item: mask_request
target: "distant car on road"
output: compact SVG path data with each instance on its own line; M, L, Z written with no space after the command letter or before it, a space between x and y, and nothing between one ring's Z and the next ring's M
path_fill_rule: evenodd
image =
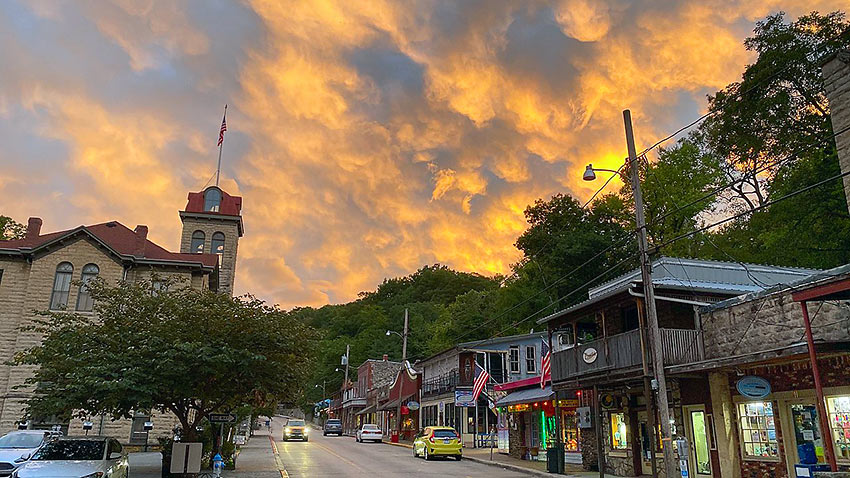
M452 456L459 461L462 459L462 445L460 441L458 433L451 427L426 427L415 439L413 445L413 452L415 458L421 456L430 461L433 457L440 456Z
M336 434L341 437L343 433L341 420L337 419L328 419L325 423L323 430L323 436L326 436L330 434Z
M33 454L30 460L23 464L13 472L12 478L39 478L62 477L102 478L128 478L128 463L127 458L122 452L122 448L119 442L113 438L103 437L62 437L46 443Z
M0 477L6 477L11 475L13 471L30 458L34 452L38 450L49 438L53 436L51 432L43 430L17 430L0 437Z
M356 441L361 443L368 440L377 442L381 442L383 439L383 435L381 429L377 425L373 424L364 424L357 430L356 435Z
M304 441L308 441L308 430L305 421L300 419L289 419L285 427L283 433L283 440L288 441L292 439L299 439Z

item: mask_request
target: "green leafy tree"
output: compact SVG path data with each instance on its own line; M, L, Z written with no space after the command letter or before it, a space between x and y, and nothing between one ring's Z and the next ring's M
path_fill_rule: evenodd
M102 281L92 281L89 286L95 302L95 315L44 312L28 330L43 337L41 343L16 355L13 364L37 367L26 385L35 388L35 395L26 403L29 416L60 416L106 414L115 418L131 418L134 410L153 409L174 414L179 419L185 438L195 439L196 428L211 413L228 412L244 405L261 408L298 396L309 371L305 366L314 350L314 332L280 310L252 297L236 298L214 292L170 285L167 291L155 292L150 283L108 285Z
M758 54L757 60L745 69L741 81L733 83L709 98L709 109L713 114L700 125L700 137L714 154L726 159L726 173L730 179L739 178L743 181L734 187L739 198L752 209L766 201L766 182L775 172L775 162L807 147L823 148L830 147L828 137L832 132L819 62L827 54L850 45L850 25L841 11L824 15L814 12L790 23L786 22L783 12L772 15L757 24L753 35L744 42L745 48Z
M6 240L21 239L25 236L26 230L26 226L15 221L9 217L0 215L0 240Z

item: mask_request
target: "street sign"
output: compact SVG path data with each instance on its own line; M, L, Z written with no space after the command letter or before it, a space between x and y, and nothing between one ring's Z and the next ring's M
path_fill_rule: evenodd
M237 416L234 414L211 414L207 417L211 423L235 423L237 420Z

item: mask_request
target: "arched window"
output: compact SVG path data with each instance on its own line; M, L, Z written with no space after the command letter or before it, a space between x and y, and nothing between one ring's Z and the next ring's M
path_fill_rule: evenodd
M220 208L221 196L221 191L216 188L209 188L205 193L205 200L204 211L218 212Z
M192 234L192 239L190 253L203 253L204 249L205 235L203 231L197 230Z
M81 282L77 299L76 310L85 312L92 311L93 307L93 301L88 288L88 282L96 278L99 273L99 269L97 265L93 264L88 264L83 267L81 275Z
M73 267L71 263L67 262L62 262L57 266L49 308L52 310L64 309L67 305L72 277L73 271Z
M222 255L224 251L225 237L223 233L219 232L215 232L212 236L211 243L211 251L216 254Z

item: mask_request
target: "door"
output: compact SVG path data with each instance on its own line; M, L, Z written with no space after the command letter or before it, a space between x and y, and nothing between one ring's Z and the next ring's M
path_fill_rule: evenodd
M803 458L798 451L798 447L802 446L813 452L818 463L826 463L824 448L825 446L823 434L821 432L819 420L816 407L813 402L803 401L804 402L793 403L789 405L789 416L793 430L794 442L790 448L795 459L794 463L801 463Z
M637 411L638 423L638 442L640 458L641 474L650 474L652 468L651 451L651 447L648 424L648 416L647 411Z
M711 467L711 444L709 416L707 414L703 405L689 406L682 407L685 415L687 438L690 446L689 463L689 475L699 477L708 477L712 476Z

